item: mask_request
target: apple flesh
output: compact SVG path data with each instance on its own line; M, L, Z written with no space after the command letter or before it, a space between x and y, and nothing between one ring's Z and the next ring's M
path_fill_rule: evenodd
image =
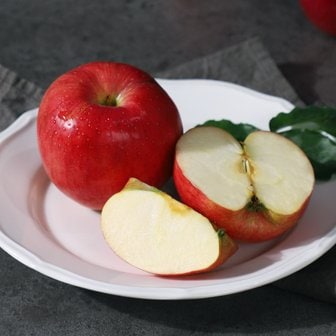
M121 190L130 177L136 177L159 188L171 177L176 142L182 133L182 125L179 113L173 101L163 89L150 75L139 69L128 64L109 62L92 62L73 69L56 79L47 90L42 99L37 116L37 138L42 161L46 171L52 182L63 192L76 201L90 208L99 210L111 195Z
M136 179L131 178L123 190L111 197L103 207L101 218L101 226L105 239L114 252L128 263L147 272L159 275L170 276L201 273L218 267L236 251L237 246L223 230L216 230L208 219L187 206L177 201L167 194Z
M177 143L174 167L174 182L182 201L204 215L217 226L224 228L232 238L244 241L255 242L268 240L279 236L294 226L302 215L307 205L314 186L314 174L310 162L302 150L295 144L281 135L266 131L257 131L248 135L243 144L239 143L236 139L224 130L214 127L197 127L184 134Z

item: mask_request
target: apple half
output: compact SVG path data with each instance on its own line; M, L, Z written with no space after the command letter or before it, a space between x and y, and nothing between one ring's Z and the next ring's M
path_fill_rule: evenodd
M132 177L122 191L115 194L107 201L102 210L101 221L101 226L103 234L107 243L117 255L130 264L145 271L159 275L170 276L199 273L211 270L220 265L236 251L238 245L222 230L216 230L207 218L163 192Z
M310 162L302 150L293 142L278 134L267 131L256 131L249 134L243 143L238 142L233 136L219 127L195 127L185 133L177 143L174 167L174 180L179 196L183 202L204 215L217 226L225 229L229 236L235 239L252 242L268 240L279 236L294 226L302 215L307 205L313 190L314 182L314 173Z

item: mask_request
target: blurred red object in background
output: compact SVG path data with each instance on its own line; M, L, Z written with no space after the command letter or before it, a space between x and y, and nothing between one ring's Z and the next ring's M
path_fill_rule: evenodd
M306 15L310 20L314 24L323 31L336 36L336 0L300 0L301 7L302 7Z

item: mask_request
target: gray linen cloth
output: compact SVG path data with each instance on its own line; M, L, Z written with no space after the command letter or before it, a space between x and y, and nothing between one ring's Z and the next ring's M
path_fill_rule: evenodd
M303 105L301 100L281 73L265 48L258 38L253 38L239 44L219 51L215 53L186 63L176 67L156 74L156 77L165 78L204 78L228 81L245 86L269 94L281 97L290 101L295 105ZM317 261L298 272L274 283L274 285L325 301L336 303L336 246ZM38 106L44 91L36 85L20 77L15 73L5 68L0 65L0 131L9 125L21 114L27 110ZM1 265L2 269L6 269L6 265Z

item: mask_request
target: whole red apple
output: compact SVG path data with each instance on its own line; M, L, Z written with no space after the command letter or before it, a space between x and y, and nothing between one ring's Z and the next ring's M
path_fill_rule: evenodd
M131 176L151 185L161 187L171 175L175 145L182 132L182 125L178 110L173 101L158 83L147 73L131 65L111 62L92 62L78 67L62 75L53 82L44 94L37 116L37 130L38 144L43 164L50 179L60 190L73 199L90 208L99 210L111 195L121 190Z
M322 30L332 35L336 35L336 0L300 0L301 6L309 19L318 27Z

